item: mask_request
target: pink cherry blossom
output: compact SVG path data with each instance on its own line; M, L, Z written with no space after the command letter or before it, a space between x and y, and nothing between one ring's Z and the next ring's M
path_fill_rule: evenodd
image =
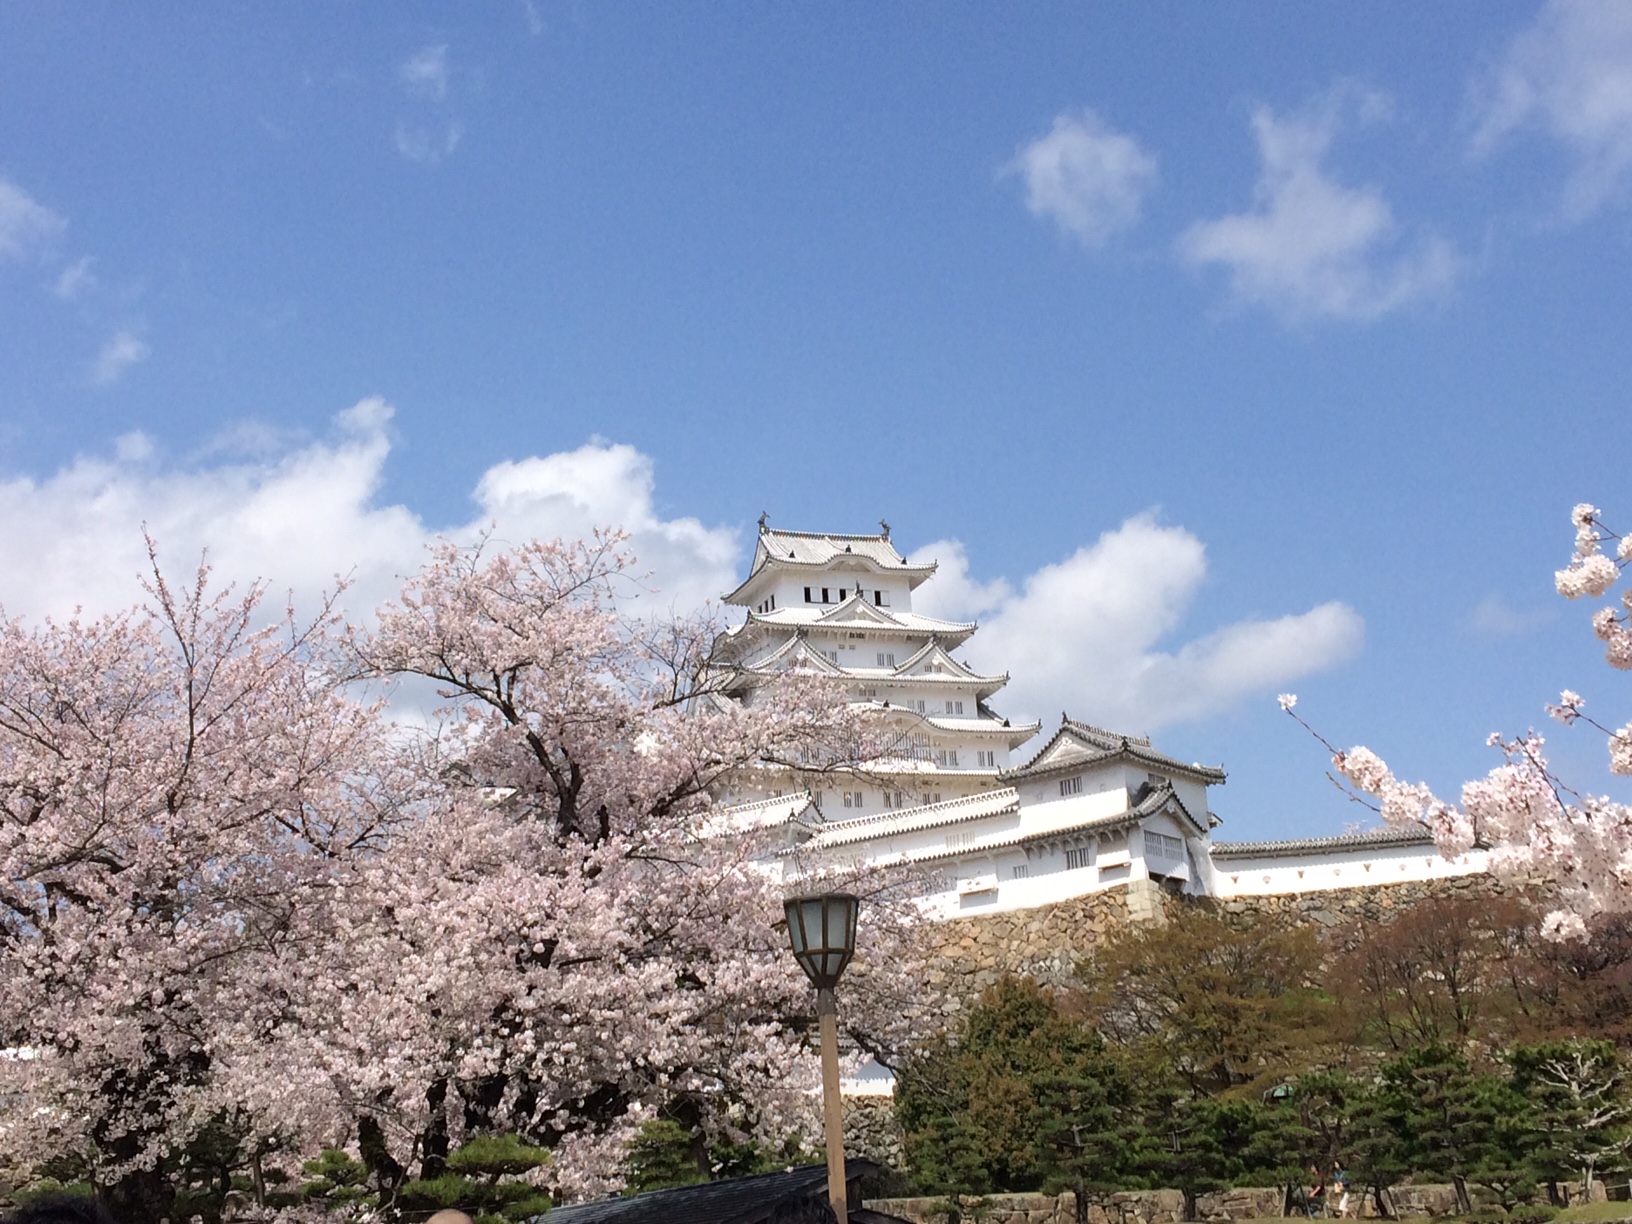
M1541 738L1533 732L1514 740L1492 735L1490 743L1501 751L1505 761L1484 778L1464 784L1459 806L1440 801L1426 785L1401 783L1377 755L1362 747L1332 754L1336 768L1355 789L1374 798L1385 822L1399 826L1417 825L1431 831L1442 853L1454 859L1475 847L1488 849L1490 870L1518 883L1545 885L1555 904L1544 931L1556 939L1574 937L1598 914L1632 911L1632 807L1602 797L1578 794L1552 772ZM1601 597L1615 584L1629 555L1626 539L1605 528L1597 508L1583 503L1572 510L1577 545L1575 559L1555 576L1559 593L1568 598ZM1632 776L1632 722L1615 731L1587 716L1582 695L1566 689L1547 712L1566 726L1585 722L1605 735L1612 773ZM1632 638L1625 613L1606 606L1592 616L1593 633L1606 643L1606 661L1617 669L1632 669ZM1598 551L1601 542L1616 538L1619 563ZM1622 592L1622 607L1632 608L1632 592Z

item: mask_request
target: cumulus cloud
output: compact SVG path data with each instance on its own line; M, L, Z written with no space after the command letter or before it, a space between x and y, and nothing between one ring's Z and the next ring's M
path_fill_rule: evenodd
M1157 180L1157 160L1131 137L1115 131L1090 110L1056 116L1050 132L1022 147L1005 171L1019 175L1025 183L1027 208L1035 215L1050 219L1087 246L1098 247L1139 220L1143 199Z
M25 191L8 180L0 179L0 261L25 259L37 254L41 248L59 235L66 227L65 219L39 203Z
M654 474L651 459L628 446L595 441L570 452L497 464L478 483L469 520L435 527L401 505L380 504L376 498L390 451L390 407L372 398L338 415L332 437L239 460L220 459L195 467L166 462L140 433L119 438L113 458L82 457L47 478L0 481L0 604L8 615L67 615L78 605L93 613L126 607L142 598L138 578L145 570L144 523L172 571L189 569L206 546L218 577L243 583L264 579L278 598L290 590L303 607L345 575L354 581L343 602L352 615L366 616L421 567L427 544L440 537L467 543L492 530L496 546L536 538L581 537L597 526L618 525L629 531L642 578L629 592L655 608L689 610L735 585L739 548L736 532L687 518L662 519L653 508Z
M1251 210L1193 224L1177 239L1178 258L1192 266L1219 265L1227 271L1233 296L1241 303L1264 305L1288 317L1373 318L1417 300L1443 292L1454 280L1458 263L1448 243L1431 233L1407 249L1389 203L1377 187L1349 187L1337 181L1323 165L1351 101L1357 100L1361 120L1380 118L1385 103L1375 95L1341 91L1296 114L1278 115L1266 106L1256 109L1251 121L1262 165Z
M102 346L89 372L89 380L93 386L105 387L116 383L130 367L146 359L150 351L148 345L128 329L121 329Z
M425 47L408 58L399 68L399 78L408 92L439 101L447 97L449 82L448 49L444 43Z
M1632 7L1618 0L1551 0L1541 10L1534 24L1514 40L1495 69L1473 85L1473 101L1481 122L1474 138L1475 151L1487 152L1504 137L1521 128L1533 125L1569 148L1576 162L1564 190L1564 211L1572 219L1584 218L1615 197L1623 196L1632 174Z
M995 700L1004 713L1048 720L1064 709L1078 718L1136 733L1217 714L1247 695L1272 692L1298 678L1338 664L1356 654L1364 635L1362 617L1344 603L1330 602L1298 614L1240 621L1180 644L1163 646L1190 610L1207 570L1204 545L1186 529L1161 525L1148 513L1130 519L1063 561L1040 568L1016 588L1002 582L979 583L969 579L966 555L956 541L943 541L914 552L914 559L939 558L941 567L913 603L934 615L983 620L966 651L975 667L1010 672L1013 680Z

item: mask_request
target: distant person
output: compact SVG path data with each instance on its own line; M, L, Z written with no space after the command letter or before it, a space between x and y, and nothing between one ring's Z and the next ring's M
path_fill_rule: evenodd
M1311 1177L1311 1187L1307 1196L1306 1207L1308 1216L1312 1218L1325 1214L1326 1191L1323 1176L1318 1166L1312 1165L1310 1169Z
M431 1215L425 1224L473 1224L472 1218L464 1212L454 1209L442 1209Z
M1336 1200L1336 1213L1339 1218L1349 1218L1351 1208L1347 1175L1340 1161L1333 1165L1331 1181L1332 1193Z
M92 1196L53 1194L34 1199L3 1218L3 1224L114 1224L112 1218Z

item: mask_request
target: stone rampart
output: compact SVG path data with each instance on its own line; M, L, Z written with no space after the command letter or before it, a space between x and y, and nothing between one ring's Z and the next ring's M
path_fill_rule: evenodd
M1473 874L1432 880L1360 886L1292 894L1190 899L1167 896L1147 885L1138 895L1127 885L1039 907L948 919L934 925L928 932L934 947L925 983L943 1013L949 1016L1006 973L1029 975L1046 984L1064 986L1073 982L1076 964L1112 931L1128 924L1135 914L1149 913L1153 898L1159 906L1194 904L1210 906L1241 920L1277 916L1330 931L1356 919L1385 920L1396 912L1432 896L1481 898L1501 895L1506 890L1490 875Z
M1069 1192L1058 1196L1038 1194L998 1194L962 1201L961 1219L982 1224L1076 1224L1075 1196ZM1184 1224L1184 1198L1177 1189L1121 1192L1089 1205L1089 1224ZM1280 1187L1228 1189L1198 1196L1196 1218L1204 1224L1223 1224L1281 1217L1286 1208L1286 1191ZM1395 1187L1387 1193L1395 1218L1414 1217L1442 1218L1457 1215L1456 1190L1447 1183ZM868 1199L866 1207L919 1224L948 1224L950 1202L944 1197ZM1370 1197L1355 1191L1350 1208L1355 1218L1380 1218ZM1603 1182L1593 1181L1589 1201L1602 1202L1607 1198Z

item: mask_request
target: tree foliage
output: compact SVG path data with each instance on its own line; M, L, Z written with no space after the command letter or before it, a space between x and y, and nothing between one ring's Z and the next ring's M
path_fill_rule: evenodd
M323 613L311 623L266 617L259 594L212 593L205 570L179 594L154 566L150 607L99 621L0 626L0 1050L0 1099L21 1103L0 1127L0 1167L21 1182L60 1158L77 1161L121 1221L162 1219L193 1186L215 1203L241 1178L263 1202L325 1149L349 1152L382 1202L441 1201L464 1175L453 1162L466 1135L511 1134L551 1153L541 1175L564 1197L613 1188L638 1120L676 1098L692 1101L701 1131L730 1144L807 1127L811 1114L810 991L780 943L780 905L753 834L710 835L710 789L732 772L768 763L817 771L869 751L870 723L829 682L796 674L765 684L748 704L719 700L710 620L649 624L619 611L630 563L615 535L582 543L439 549L370 630ZM855 1040L886 1056L912 1034L910 912L865 878L852 882L872 896L844 1012ZM434 684L446 704L429 727L387 722L366 685Z

